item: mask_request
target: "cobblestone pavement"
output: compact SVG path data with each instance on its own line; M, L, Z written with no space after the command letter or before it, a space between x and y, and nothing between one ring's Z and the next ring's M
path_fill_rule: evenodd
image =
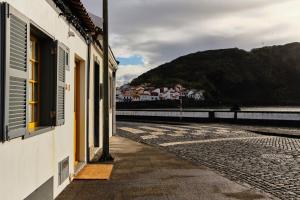
M283 137L265 136L242 130L229 125L211 124L173 125L167 124L156 124L124 122L118 122L117 129L117 135L128 138L151 145L160 147L181 157L195 162L208 167L217 171L226 177L234 181L247 184L281 199L300 199L300 139L294 139Z

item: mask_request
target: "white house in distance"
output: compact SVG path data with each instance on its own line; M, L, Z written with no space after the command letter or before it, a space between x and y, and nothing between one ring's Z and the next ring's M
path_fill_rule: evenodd
M115 76L117 68L117 63L111 51L109 55L110 68L109 77L110 96L102 96L103 70L103 54L99 35L103 33L101 28L96 26L79 0L4 0L0 5L0 77L0 193L0 200L37 199L54 199L69 184L77 170L94 157L95 153L101 149L103 130L103 123L102 102L104 98L110 98L110 135L112 135L114 116Z
M135 87L127 84L117 88L117 94L116 96L117 102L128 102L135 101L133 102L143 101L176 100L185 99L183 98L191 99L197 101L204 101L205 99L205 90L187 89L178 84L173 88L162 87L160 88L149 87L139 86Z
M205 99L204 95L205 91L203 90L198 90L200 91L196 90L191 90L187 93L187 97L191 99L194 99L198 101L200 100L204 100Z
M151 101L151 93L148 91L144 91L142 95L140 95L140 101Z

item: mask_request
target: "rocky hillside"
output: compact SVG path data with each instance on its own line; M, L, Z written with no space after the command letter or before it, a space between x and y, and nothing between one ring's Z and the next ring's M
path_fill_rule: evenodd
M178 83L188 88L202 89L206 90L206 98L210 103L221 104L256 105L300 105L300 43L291 43L286 45L265 47L251 50L250 52L236 48L204 51L195 53L181 57L145 73L132 81L131 85L149 84L156 87L167 86L171 87Z

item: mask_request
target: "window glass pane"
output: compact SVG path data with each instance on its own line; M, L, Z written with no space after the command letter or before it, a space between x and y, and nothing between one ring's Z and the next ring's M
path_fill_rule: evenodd
M33 46L33 42L34 41L30 40L30 54L29 54L32 58L32 52Z
M36 43L37 42L33 41L32 50L32 59L35 60L36 58Z
M38 84L34 84L34 101L38 101L38 92L39 94L38 88Z
M33 93L32 89L33 85L32 83L29 83L29 92L28 90L29 94L29 101L32 101L33 99L33 95L32 91Z
M37 122L38 120L38 105L36 104L34 104L34 114L33 112L34 116L34 122Z
M30 102L28 111L30 123L30 127L37 126L38 121L39 105L39 84L40 86L39 79L39 53L38 38L35 38L35 36L31 35L30 48L30 55L31 61L29 65L28 71L29 75L29 86L29 100Z
M35 44L35 55L34 56L36 61L38 61L39 57L38 59L39 53L39 48L37 42Z
M34 67L35 65L34 70L34 80L36 80L37 82L39 73L39 68L38 63L35 63Z

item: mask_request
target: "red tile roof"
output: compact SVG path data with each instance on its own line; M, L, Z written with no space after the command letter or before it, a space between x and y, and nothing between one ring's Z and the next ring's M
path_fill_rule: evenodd
M68 11L64 9L66 5L71 12L73 16L74 14L78 19L80 23L80 25L84 28L86 32L91 33L102 33L102 29L99 27L95 25L88 12L81 1L82 0L53 0L56 5L65 13ZM99 2L99 6L101 6L100 4Z

